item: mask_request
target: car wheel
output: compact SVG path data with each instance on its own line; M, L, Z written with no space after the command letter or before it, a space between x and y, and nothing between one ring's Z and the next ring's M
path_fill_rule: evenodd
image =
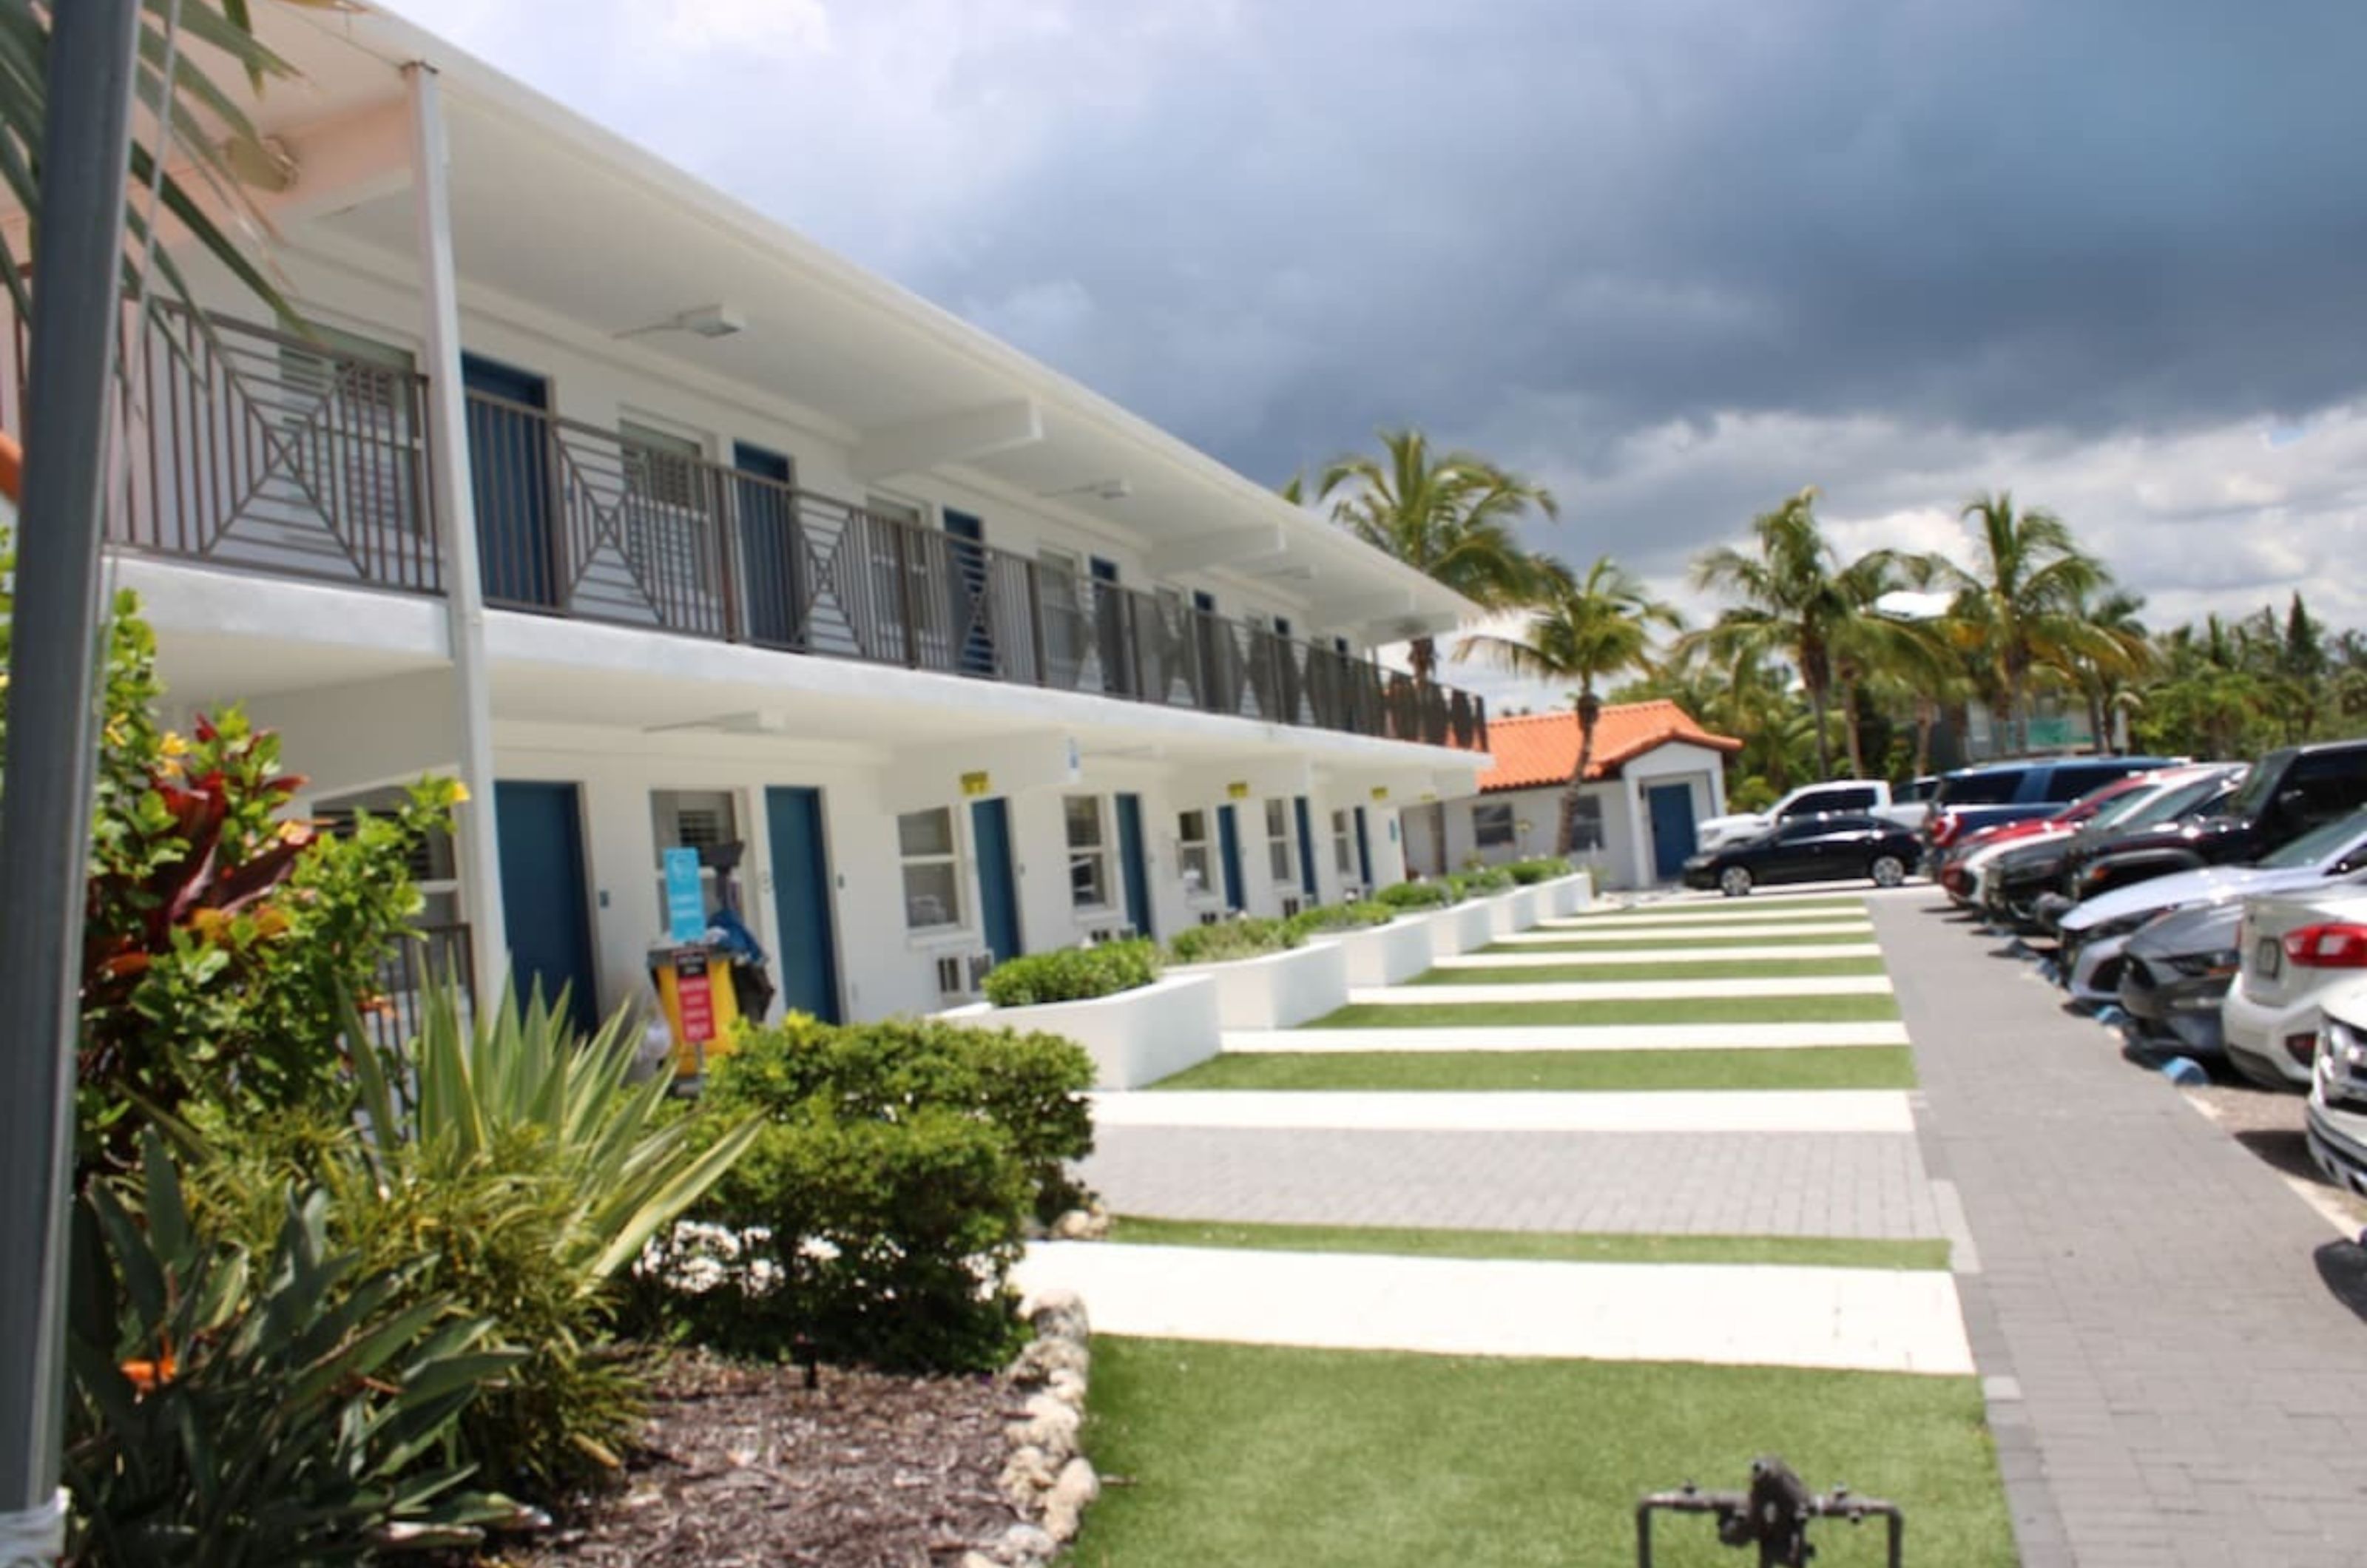
M1746 867L1732 864L1720 873L1718 886L1725 897L1732 897L1747 896L1751 890L1753 885L1751 874Z
M1876 886L1885 888L1897 887L1902 884L1906 875L1906 869L1902 861L1895 855L1884 854L1875 857L1870 864L1868 874Z

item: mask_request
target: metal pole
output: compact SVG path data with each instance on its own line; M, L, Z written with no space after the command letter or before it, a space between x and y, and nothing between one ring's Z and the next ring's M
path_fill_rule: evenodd
M435 515L439 519L459 732L459 773L470 799L456 812L458 868L470 930L474 984L494 989L477 999L481 1012L498 998L508 973L508 953L500 883L494 784L495 778L483 606L449 213L447 156L437 73L433 67L415 62L403 66L409 95L415 178L414 205L422 287L431 481Z
M0 1565L41 1562L62 1554L65 1497L59 1484L63 1396L66 1239L73 1145L73 1080L92 795L102 543L139 0L80 0L51 7L27 414L27 461L17 546L9 686L9 770L0 799Z

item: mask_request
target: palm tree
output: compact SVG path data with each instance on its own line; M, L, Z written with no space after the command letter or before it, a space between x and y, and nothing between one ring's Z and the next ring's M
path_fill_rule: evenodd
M232 227L260 231L264 226L242 184L241 171L267 167L274 160L233 95L208 76L195 45L224 56L259 93L268 80L292 78L292 69L254 37L248 0L143 0L137 85L139 107L130 155L126 225L130 242L122 265L126 298L136 296L149 239L150 196L243 286L286 322L301 324L276 286L208 209L230 214ZM0 182L37 226L40 211L39 176L47 100L50 17L54 1L0 0ZM21 321L31 316L25 262L0 230L0 276ZM186 302L195 303L185 276L161 243L153 251L155 272L167 289ZM294 0L296 4L332 9L337 0ZM158 156L167 125L171 133L160 175Z
M1940 569L1933 558L1877 549L1851 562L1835 574L1835 586L1846 612L1830 627L1834 684L1852 777L1867 777L1858 704L1858 693L1869 683L1920 692L1943 685L1960 663L1944 629L1934 621L1906 618L1881 611L1879 602L1894 592L1928 583ZM1919 755L1928 751L1928 731L1920 739Z
M1530 613L1524 637L1479 633L1463 638L1455 650L1458 660L1478 654L1519 675L1539 681L1574 681L1578 688L1572 695L1580 730L1577 758L1562 793L1556 830L1555 854L1566 857L1572 852L1575 819L1592 754L1602 704L1596 682L1643 664L1654 626L1675 630L1682 625L1676 612L1606 556L1597 558L1581 580L1557 560L1543 564L1539 603Z
M1908 558L1886 550L1873 551L1844 567L1823 536L1813 509L1818 491L1809 486L1752 521L1756 553L1722 546L1695 558L1691 577L1696 588L1725 593L1739 602L1695 637L1723 658L1750 653L1784 658L1793 666L1809 700L1819 773L1832 776L1829 703L1846 660L1906 641L1905 634L1895 637L1873 613L1873 601L1902 581Z
M1948 563L1941 574L1958 590L1953 611L1960 637L1979 654L1988 696L2003 706L2018 750L2028 748L2027 698L2033 671L2042 666L2064 670L2085 651L2105 650L2111 639L2096 634L2079 615L2087 598L2109 587L2112 576L2100 560L2078 547L2067 523L2044 509L2017 510L2009 491L1978 495L1962 509L1961 516L1976 522L1983 570L1976 575Z
M2124 700L2129 683L2148 672L2155 662L2150 637L2138 616L2146 605L2144 595L2116 588L2093 600L2082 595L2074 611L2094 635L2071 650L2064 673L2078 686L2086 705L2092 738L2099 752L2113 750L2111 728L2115 715L2125 706Z
M1363 540L1418 570L1486 609L1505 609L1525 603L1540 587L1539 567L1518 538L1518 525L1533 510L1557 520L1558 504L1549 491L1471 453L1451 452L1433 457L1427 438L1418 430L1379 432L1385 457L1343 456L1326 468L1318 485L1318 499L1333 499L1333 518ZM1410 660L1416 681L1428 685L1435 673L1435 639L1421 635L1410 641Z

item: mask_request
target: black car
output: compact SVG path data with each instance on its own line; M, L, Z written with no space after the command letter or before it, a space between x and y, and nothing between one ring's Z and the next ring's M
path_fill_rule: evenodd
M2077 867L2068 892L2074 899L2085 899L2138 881L2212 864L2248 864L2316 828L2367 806L2367 739L2284 748L2259 758L2217 812L2161 824L2145 834L2132 835Z
M2237 930L2245 910L2240 898L2162 914L2144 927L2126 943L2120 982L2120 1002L2132 1034L2139 1043L2192 1056L2225 1057L2220 1005L2238 973Z
M1765 834L1695 854L1685 862L1682 876L1686 886L1718 890L1732 897L1748 894L1755 886L1866 877L1884 887L1900 885L1915 863L1920 848L1915 833L1894 822L1863 815L1827 814L1815 817L1788 818Z

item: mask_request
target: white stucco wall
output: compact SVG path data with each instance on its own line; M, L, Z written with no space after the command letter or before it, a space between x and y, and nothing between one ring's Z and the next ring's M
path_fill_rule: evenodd
M1695 820L1724 813L1723 752L1692 744L1671 742L1624 763L1619 777L1585 785L1584 795L1601 805L1604 845L1599 853L1576 857L1599 868L1598 887L1632 888L1653 885L1652 846L1644 791L1651 786L1686 783L1692 788ZM1561 788L1557 785L1460 797L1444 802L1446 869L1458 870L1474 860L1491 864L1551 854ZM1437 866L1435 810L1430 806L1409 806L1400 813L1410 863L1429 874ZM1477 844L1473 807L1483 803L1512 806L1516 841L1482 850Z

